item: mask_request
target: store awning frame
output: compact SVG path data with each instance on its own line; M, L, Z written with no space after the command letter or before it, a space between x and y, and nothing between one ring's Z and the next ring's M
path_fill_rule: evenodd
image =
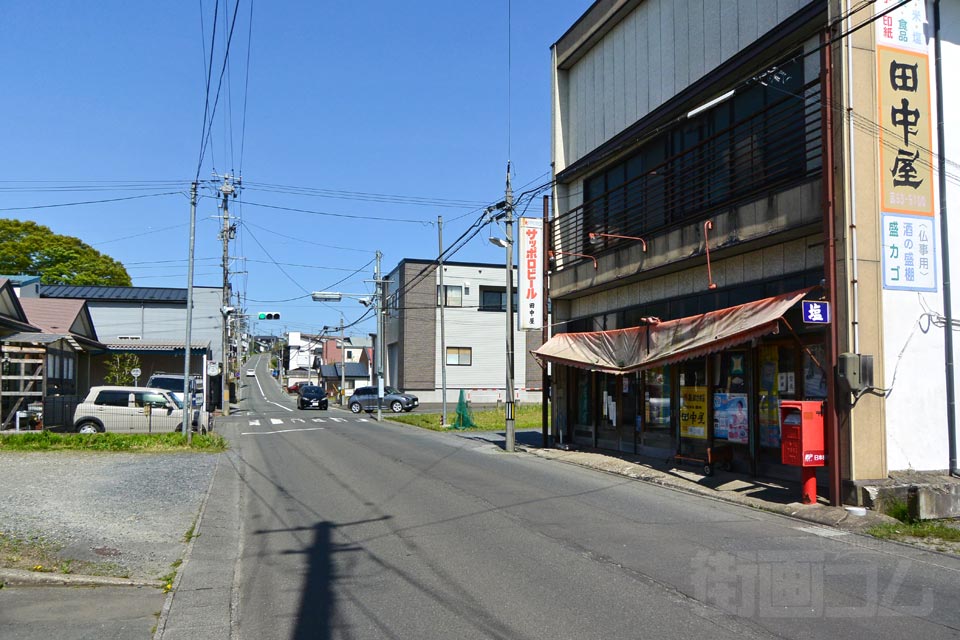
M779 333L779 321L793 306L812 291L812 287L703 314L643 326L607 331L557 334L532 353L542 364L548 362L590 370L620 375L671 364L715 353L752 340L760 336Z

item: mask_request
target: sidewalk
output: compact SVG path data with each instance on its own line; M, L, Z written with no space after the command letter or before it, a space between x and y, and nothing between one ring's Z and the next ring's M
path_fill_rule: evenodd
M582 448L568 451L554 448L542 448L540 431L518 431L516 437L517 449L531 455L636 479L637 480L807 521L852 532L861 532L878 524L898 522L891 517L871 511L862 516L843 507L831 507L822 496L818 504L805 505L799 502L801 491L799 483L755 478L741 474L717 470L713 476L708 477L696 471L697 467L666 463L663 459L629 454L618 454ZM502 446L505 436L499 432L470 432L460 436L484 440Z

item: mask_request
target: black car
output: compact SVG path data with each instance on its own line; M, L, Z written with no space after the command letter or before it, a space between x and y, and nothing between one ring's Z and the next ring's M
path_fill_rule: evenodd
M328 409L328 400L325 392L323 388L315 385L304 385L299 387L297 403L298 409L317 408L324 410Z
M387 386L384 390L382 408L391 410L395 413L408 412L417 407L419 403L417 396L401 392L395 388ZM351 397L348 404L351 411L356 414L364 410L369 412L377 409L378 395L377 387L370 386L357 388Z

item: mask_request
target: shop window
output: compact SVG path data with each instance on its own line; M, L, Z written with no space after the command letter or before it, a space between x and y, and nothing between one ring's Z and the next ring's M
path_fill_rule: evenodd
M619 408L618 402L619 398L618 386L622 377L612 374L600 374L599 378L600 384L600 390L597 438L597 447L615 449L619 448L617 437L618 414Z
M736 350L716 355L716 375L718 379L713 396L713 435L715 440L725 440L731 443L749 444L750 431L748 382L749 376L748 361L748 351Z
M578 369L576 372L576 421L577 425L584 426L592 425L593 419L593 406L591 388L591 373L587 371Z
M703 457L705 453L707 438L708 390L706 372L706 359L701 358L679 364L679 392L680 404L679 411L680 445L679 449L682 454Z
M644 372L644 392L643 415L641 439L645 447L673 450L675 445L672 435L671 408L671 369L667 367L658 367Z
M823 344L812 344L805 347L803 359L803 394L805 400L825 399L827 395L827 388L826 373L823 367L825 360L825 349Z

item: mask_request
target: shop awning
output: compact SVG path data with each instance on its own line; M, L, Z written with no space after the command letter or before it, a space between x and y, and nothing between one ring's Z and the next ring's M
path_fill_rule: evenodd
M595 332L557 334L532 353L540 362L550 362L606 373L623 374L682 361L721 351L763 335L779 333L779 319L812 289L805 289L703 314L632 328Z

